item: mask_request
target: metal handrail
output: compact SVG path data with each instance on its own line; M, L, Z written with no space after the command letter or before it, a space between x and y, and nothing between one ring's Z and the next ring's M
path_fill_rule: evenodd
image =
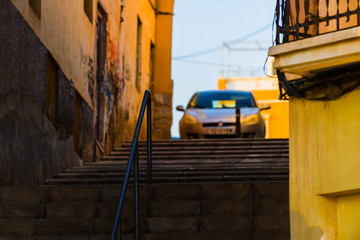
M135 207L134 211L135 217L135 232L134 236L135 240L139 240L139 177L138 170L139 172L138 163L138 140L142 123L146 108L147 108L147 173L147 181L150 185L152 181L152 153L151 122L151 94L149 90L146 90L143 99L139 114L131 147L131 150L124 180L117 213L114 224L112 236L111 240L120 239L121 234L120 219L129 180L131 169L134 161L134 181Z

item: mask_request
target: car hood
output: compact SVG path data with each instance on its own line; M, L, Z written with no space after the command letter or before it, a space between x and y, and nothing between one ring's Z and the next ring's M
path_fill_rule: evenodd
M197 118L200 122L204 123L205 122L220 122L218 121L227 122L235 122L235 112L236 112L235 108L223 108L219 109L188 109L185 111L185 115L191 115ZM241 114L241 119L245 118L246 116L259 113L259 108L241 108L240 112Z

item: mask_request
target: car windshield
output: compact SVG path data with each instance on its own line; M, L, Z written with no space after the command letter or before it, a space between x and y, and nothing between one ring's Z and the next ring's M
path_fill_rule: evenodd
M257 107L254 99L251 92L227 92L204 92L196 93L191 99L187 107L190 108L206 108L210 109L227 108L233 108L237 107L246 108Z

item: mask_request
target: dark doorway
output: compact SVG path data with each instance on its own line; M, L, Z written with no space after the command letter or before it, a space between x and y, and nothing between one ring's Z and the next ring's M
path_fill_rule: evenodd
M99 3L98 7L97 26L97 58L96 56L97 62L97 66L96 89L97 108L96 129L96 138L102 146L104 142L104 129L105 107L105 79L106 75L105 72L106 50L106 41L107 43L106 34L106 27L107 17L105 12Z

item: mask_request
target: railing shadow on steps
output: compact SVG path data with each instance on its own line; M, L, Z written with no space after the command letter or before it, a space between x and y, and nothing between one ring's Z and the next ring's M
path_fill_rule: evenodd
M125 198L131 170L132 168L132 164L134 164L134 200L135 204L134 214L135 224L134 239L139 240L139 177L138 142L141 127L146 108L147 110L147 183L151 185L152 179L152 146L151 129L152 131L151 122L151 94L149 90L146 90L143 98L135 131L133 138L132 144L125 176L124 179L119 203L115 220L112 235L111 240L120 239L121 237L121 228L120 226L121 214L124 203Z

